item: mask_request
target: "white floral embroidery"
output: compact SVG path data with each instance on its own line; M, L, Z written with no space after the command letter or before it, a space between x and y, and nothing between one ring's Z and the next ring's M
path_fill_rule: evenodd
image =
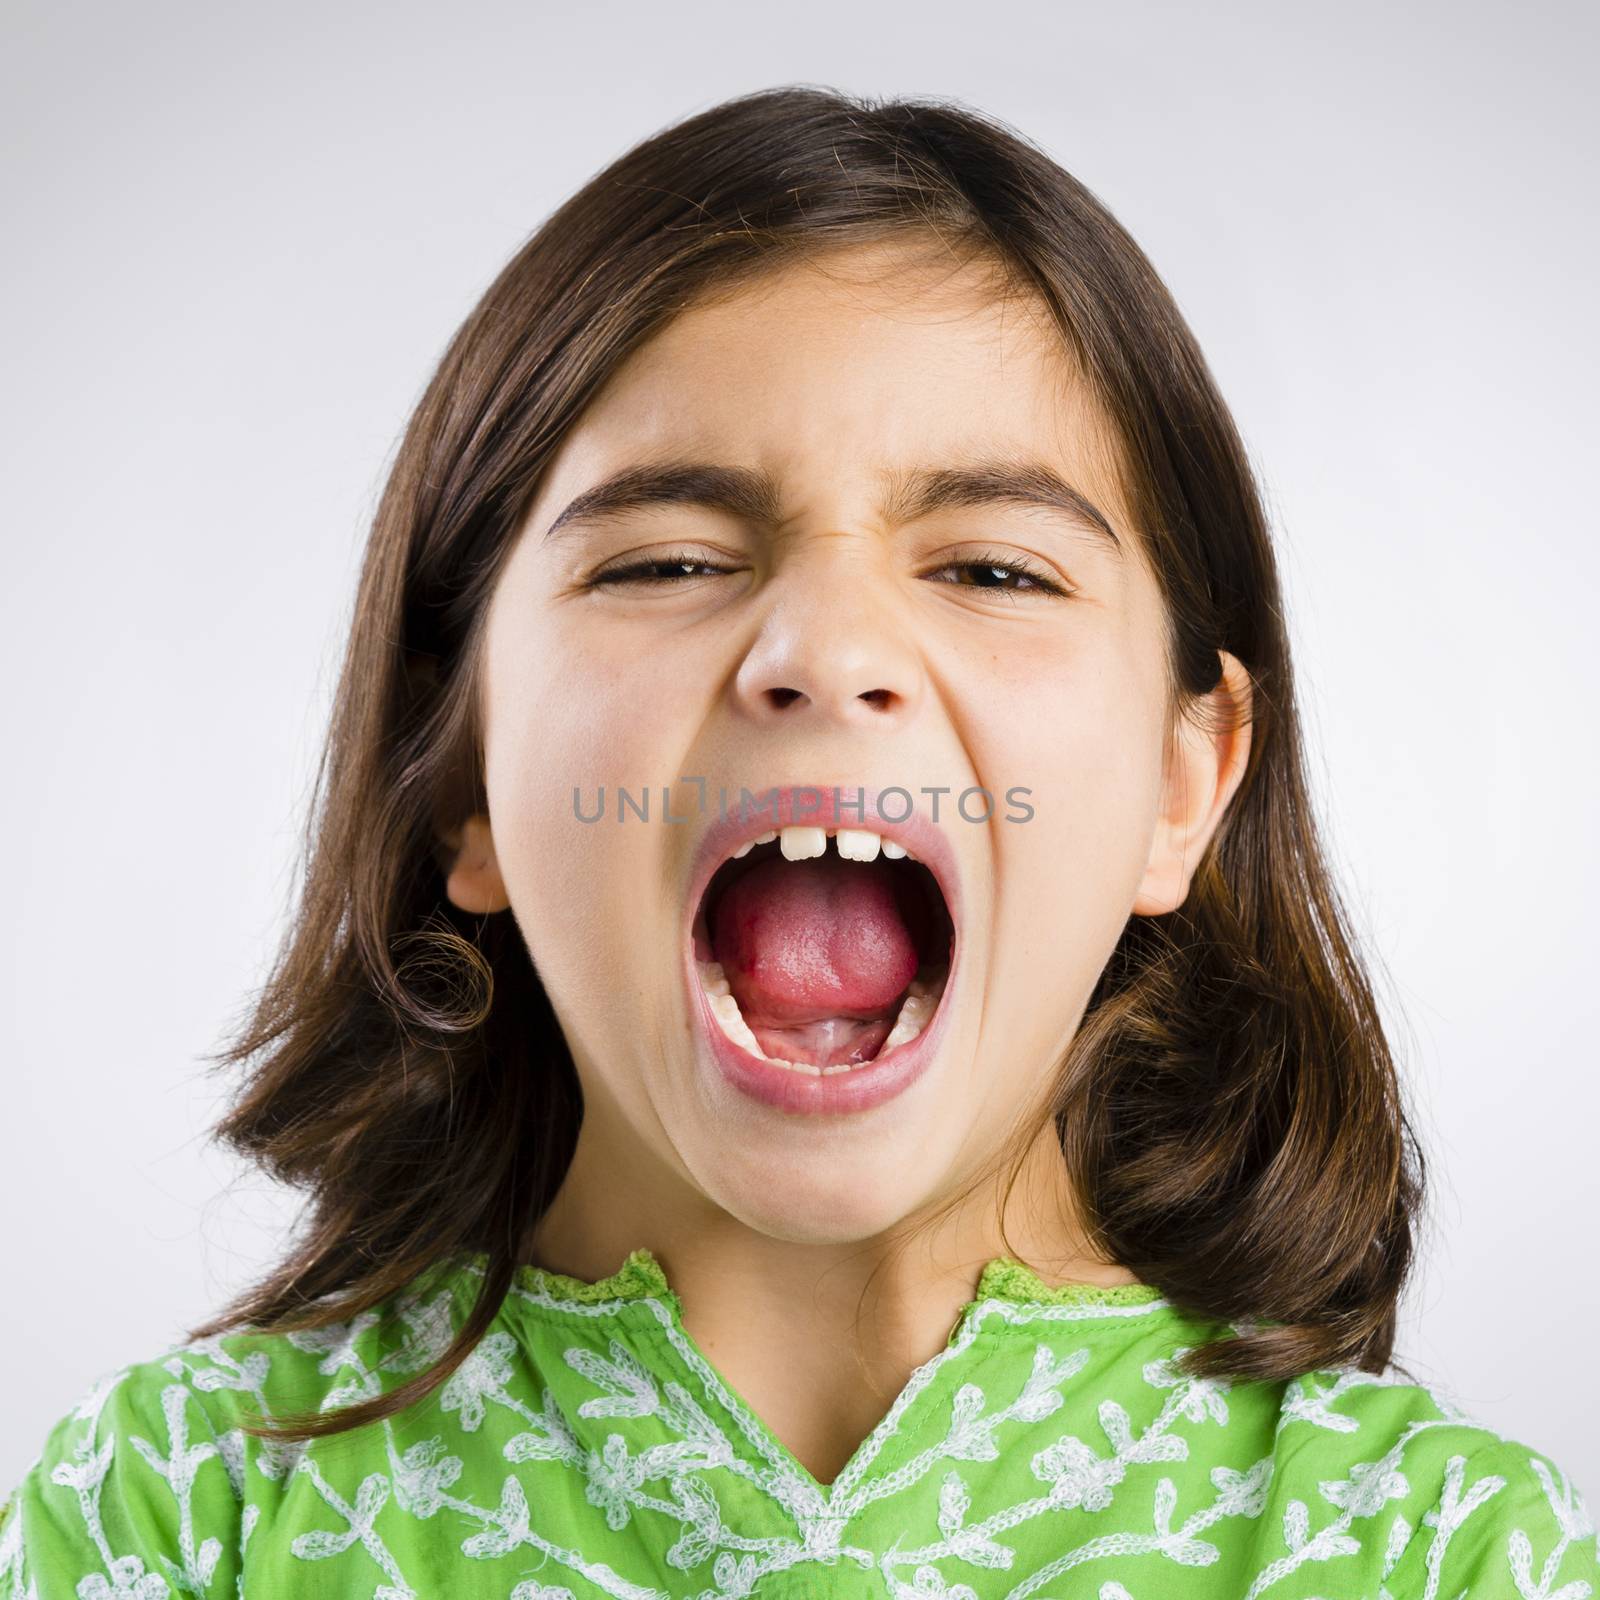
M468 1432L476 1431L483 1423L486 1400L504 1400L506 1386L511 1377L514 1342L509 1334L502 1331L488 1334L446 1381L440 1394L442 1410L458 1412L461 1427Z
M779 1574L844 1600L1051 1600L1091 1591L1101 1600L1253 1600L1277 1592L1363 1593L1377 1600L1455 1600L1482 1576L1526 1600L1591 1600L1596 1557L1594 1522L1571 1481L1540 1458L1474 1423L1445 1396L1386 1375L1336 1369L1273 1387L1188 1376L1180 1369L1193 1329L1161 1301L981 1299L961 1321L947 1348L922 1365L829 1486L814 1480L704 1358L663 1296L566 1299L536 1276L434 1396L431 1431L391 1416L358 1435L282 1444L248 1435L236 1422L248 1411L272 1419L271 1399L326 1411L375 1394L436 1359L453 1339L457 1302L450 1292L401 1296L390 1319L371 1311L337 1326L273 1338L251 1334L198 1341L138 1370L137 1401L104 1427L105 1407L130 1393L127 1368L96 1383L0 1533L0 1596L38 1600L24 1523L32 1497L52 1494L51 1529L81 1524L77 1600L223 1600L223 1587L244 1594L244 1562L303 1561L320 1592L415 1600L434 1591L442 1552L458 1555L464 1594L491 1578L508 1600L756 1600ZM170 1506L170 1545L129 1549L122 1506L126 1495ZM425 1567L409 1570L422 1526L436 1542ZM1459 1567L1463 1550L1494 1564L1489 1574Z

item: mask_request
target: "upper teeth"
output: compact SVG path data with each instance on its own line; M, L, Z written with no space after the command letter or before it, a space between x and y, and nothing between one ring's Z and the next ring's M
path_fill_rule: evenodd
M779 831L780 851L785 859L792 861L820 856L826 852L827 834L823 828L808 826L786 826Z
M769 830L744 843L733 852L733 859L742 858L755 846L778 839L783 857L791 862L824 855L829 836L834 837L839 857L864 863L876 860L880 852L887 858L918 860L904 846L869 829L843 828L831 831L817 826L791 825L776 831Z
M842 829L835 834L837 851L841 858L869 862L876 859L882 846L887 843L877 834L868 830Z

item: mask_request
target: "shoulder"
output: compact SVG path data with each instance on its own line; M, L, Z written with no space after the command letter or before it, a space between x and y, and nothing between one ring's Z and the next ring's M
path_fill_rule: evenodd
M311 1330L271 1333L249 1328L180 1344L102 1375L48 1431L31 1465L0 1506L0 1594L73 1592L97 1600L102 1597L233 1591L254 1522L317 1443L261 1439L246 1428L296 1414L329 1411L388 1389L436 1361L458 1326L456 1290L420 1286L346 1322Z
M1308 1373L1285 1387L1276 1432L1275 1461L1281 1476L1274 1499L1290 1525L1285 1535L1291 1549L1333 1529L1332 1542L1383 1527L1385 1596L1398 1600L1410 1594L1531 1597L1581 1600L1600 1592L1600 1557L1593 1521L1579 1487L1562 1467L1534 1446L1486 1425L1461 1406L1445 1387L1346 1369Z
M48 1432L33 1462L0 1511L0 1590L18 1593L70 1591L94 1600L109 1595L159 1595L212 1582L230 1542L228 1530L238 1524L244 1450L238 1437L223 1441L194 1393L158 1358L104 1374ZM180 1549L179 1524L188 1515L197 1534L186 1562Z

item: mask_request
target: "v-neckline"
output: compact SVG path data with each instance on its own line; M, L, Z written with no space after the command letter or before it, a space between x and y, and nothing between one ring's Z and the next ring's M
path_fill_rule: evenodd
M885 1413L856 1446L831 1483L823 1483L799 1459L702 1350L683 1322L683 1304L653 1252L642 1246L632 1251L616 1272L592 1281L526 1263L519 1265L512 1286L520 1299L554 1310L564 1303L588 1308L591 1315L637 1306L645 1310L680 1360L737 1425L756 1453L801 1491L797 1512L843 1520L840 1504L865 1481L863 1475L898 1430L902 1418L933 1381L944 1362L971 1345L991 1303L1002 1302L1025 1309L999 1315L1004 1326L1025 1326L1032 1320L1025 1307L1049 1317L1048 1307L1079 1307L1087 1320L1137 1318L1140 1310L1153 1311L1168 1304L1158 1287L1141 1282L1113 1285L1071 1283L1050 1287L1027 1264L1006 1255L988 1259L981 1269L973 1297L961 1307L943 1348L913 1370Z

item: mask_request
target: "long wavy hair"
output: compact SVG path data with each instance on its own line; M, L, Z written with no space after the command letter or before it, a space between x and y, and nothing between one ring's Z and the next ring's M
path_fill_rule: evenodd
M251 1016L211 1069L248 1069L215 1137L307 1196L301 1225L280 1266L192 1335L309 1329L354 1317L467 1252L486 1257L472 1309L437 1363L376 1398L249 1431L304 1439L361 1426L422 1399L450 1375L489 1328L572 1157L583 1106L568 1047L512 918L465 915L446 900L444 832L485 806L478 688L486 604L548 462L588 403L629 355L691 302L836 245L919 239L994 265L996 288L1042 302L1115 431L1127 492L1164 600L1172 704L1193 710L1219 681L1219 649L1235 654L1251 675L1253 728L1247 771L1177 910L1130 918L1055 1077L1049 1105L1078 1207L1098 1249L1182 1306L1236 1325L1184 1358L1196 1374L1277 1380L1338 1363L1380 1372L1390 1359L1423 1191L1423 1165L1369 981L1319 841L1308 790L1280 590L1267 520L1241 439L1188 326L1147 258L1101 202L1049 156L999 120L948 100L856 98L813 86L783 86L730 99L648 137L580 188L518 250L455 334L407 425L374 517L307 826L297 910Z

